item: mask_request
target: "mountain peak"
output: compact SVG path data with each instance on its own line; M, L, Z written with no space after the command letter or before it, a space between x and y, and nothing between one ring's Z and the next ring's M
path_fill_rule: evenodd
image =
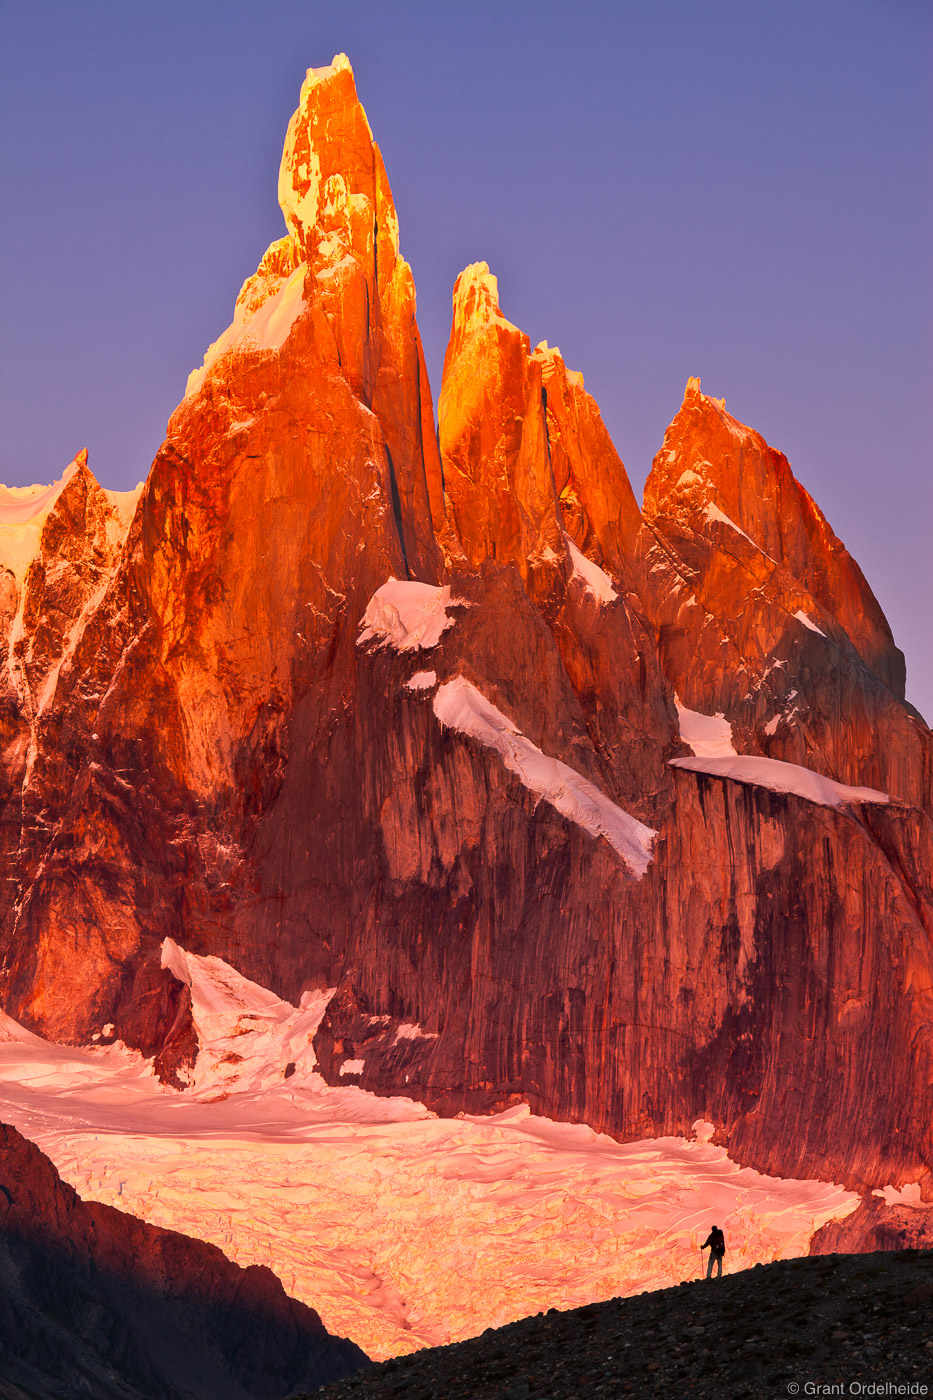
M302 85L301 97L302 101L306 94L312 87L333 77L340 72L349 72L352 79L353 75L352 65L347 55L341 52L335 55L331 63L317 68L311 67L306 70L306 76Z
M354 213L366 215L359 205L363 200L371 212L376 203L377 164L371 127L358 97L350 61L341 53L329 66L308 70L300 91L298 106L288 125L279 173L278 198L289 232L295 236L307 257L313 232L336 207L345 218L341 221L351 222Z
M542 367L543 376L545 383L555 376L564 376L568 382L581 390L585 388L584 376L581 372L568 369L558 346L550 346L546 339L537 344L533 352L533 357Z
M714 536L745 553L751 547L765 573L782 567L848 636L862 660L897 696L904 697L904 663L879 605L863 575L811 497L795 477L786 456L769 446L761 435L726 412L725 401L701 394L699 378L687 381L683 404L667 431L644 488L645 521L666 531L688 527L708 548Z
M713 406L723 412L725 411L725 398L718 399L701 393L701 378L690 376L687 381L684 392L683 408L694 406L707 405Z
M521 333L502 313L499 302L498 280L490 271L488 263L481 261L468 265L457 277L453 291L453 315L451 338L458 336L462 338L494 323L512 332Z

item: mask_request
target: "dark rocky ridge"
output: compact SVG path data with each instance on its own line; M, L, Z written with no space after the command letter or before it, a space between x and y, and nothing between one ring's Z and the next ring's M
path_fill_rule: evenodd
M109 1206L82 1201L41 1152L12 1128L0 1123L0 1395L6 1400L223 1400L273 1400L352 1373L368 1360L354 1343L329 1335L314 1310L287 1296L273 1272L257 1265L242 1270L213 1245L146 1224Z
M806 1394L805 1384L844 1384L840 1394L853 1394L850 1384L883 1381L928 1388L899 1393L933 1394L933 1251L910 1251L893 1254L837 1255L778 1262L716 1279L594 1304L568 1312L540 1314L464 1342L396 1358L315 1393L315 1400L612 1400L683 1396L695 1400L772 1400L778 1395Z

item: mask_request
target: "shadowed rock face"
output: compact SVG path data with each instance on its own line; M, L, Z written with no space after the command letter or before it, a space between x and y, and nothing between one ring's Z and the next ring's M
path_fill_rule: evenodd
M0 1343L0 1382L59 1400L91 1394L109 1400L269 1400L340 1379L368 1363L355 1344L328 1335L314 1310L286 1295L274 1274L260 1265L241 1270L212 1245L148 1225L108 1206L83 1202L39 1150L10 1127L0 1124Z
M815 1233L811 1240L809 1254L818 1255L910 1250L933 1250L933 1210L929 1208L887 1204L882 1199L867 1197L857 1209L843 1220L830 1222ZM933 1280L931 1278L926 1297L927 1304L933 1297Z
M595 404L555 348L530 343L500 312L496 279L479 263L457 279L436 444L409 269L400 255L392 195L345 59L309 74L285 142L279 194L289 233L269 249L171 421L123 543L98 564L93 509L47 543L44 578L74 556L82 584L69 603L38 589L21 653L51 655L77 615L40 712L26 714L11 662L3 818L5 877L16 894L2 912L4 1005L45 1035L81 1042L110 1021L176 1084L195 1049L183 993L159 967L161 939L220 957L294 1002L307 987L340 987L315 1042L324 1072L337 1080L346 1059L362 1059L364 1088L412 1094L445 1111L495 1109L516 1101L627 1137L687 1131L698 1116L711 1119L738 1159L772 1171L873 1186L927 1180L933 1113L930 732L903 698L902 662L865 580L782 458L691 382L638 506ZM675 702L724 726L737 753L785 762L874 792L814 802L766 780L670 766L687 755ZM443 706L441 694L475 697L466 719ZM642 864L610 832L636 831ZM426 1034L397 1041L402 1021Z

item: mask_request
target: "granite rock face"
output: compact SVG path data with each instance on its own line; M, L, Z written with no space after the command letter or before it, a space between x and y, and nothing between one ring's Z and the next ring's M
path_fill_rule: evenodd
M657 632L663 669L686 707L708 714L722 713L731 721L739 750L805 765L846 782L876 787L930 813L933 800L929 730L904 699L904 661L879 606L858 567L802 486L796 481L785 458L725 411L723 402L703 395L698 380L689 380L682 407L667 431L645 486L644 531L638 546L644 602Z
M61 1400L92 1394L105 1400L270 1400L347 1377L368 1362L355 1344L329 1335L314 1310L286 1295L274 1273L257 1265L243 1270L212 1245L148 1225L111 1207L82 1201L41 1152L12 1128L0 1123L0 1341L0 1381L14 1388L8 1394L39 1394Z
M54 699L60 667L65 666L89 616L96 609L117 564L128 523L122 500L103 491L87 465L87 450L81 451L52 488L0 492L0 653L6 658L0 674L0 870L5 890L17 885L21 840L30 824L27 771L31 764L44 713Z
M884 1252L907 1250L933 1250L933 1211L930 1207L890 1204L881 1199L868 1196L854 1212L843 1220L830 1222L815 1233L811 1240L809 1253L813 1255ZM926 1296L927 1304L933 1297L933 1278L931 1278Z
M933 1122L931 732L903 698L903 661L865 580L783 458L691 382L649 478L642 512L594 402L555 348L531 343L500 311L496 279L479 263L458 278L435 440L431 400L390 189L346 60L309 73L286 139L278 190L288 232L268 250L172 419L124 539L105 550L91 485L45 553L77 562L67 591L48 563L6 670L3 846L9 899L2 913L2 995L7 1011L48 1036L83 1042L109 1022L174 1084L195 1050L183 992L160 966L161 939L219 957L294 1002L306 988L339 987L315 1043L326 1076L359 1059L364 1088L414 1095L443 1111L492 1110L517 1102L626 1137L685 1131L705 1117L739 1160L779 1174L820 1175L858 1186L929 1184ZM43 689L41 708L28 713L17 665Z

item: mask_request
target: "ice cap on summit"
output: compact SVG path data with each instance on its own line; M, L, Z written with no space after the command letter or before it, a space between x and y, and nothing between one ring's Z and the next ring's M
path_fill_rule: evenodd
M321 205L321 197L328 178L336 172L332 169L322 169L320 144L323 136L325 167L328 163L327 145L336 145L348 158L344 184L351 189L353 156L357 156L357 174L360 169L359 154L363 156L362 165L368 168L367 184L373 183L373 133L357 94L352 67L347 56L340 52L329 65L308 69L301 87L298 106L290 119L284 143L278 181L278 200L289 231L300 237L315 225ZM326 89L332 85L335 90L332 108L327 105Z
M725 411L725 398L716 399L701 393L701 378L690 376L687 381L684 393L684 404L697 403L702 400L715 405Z

